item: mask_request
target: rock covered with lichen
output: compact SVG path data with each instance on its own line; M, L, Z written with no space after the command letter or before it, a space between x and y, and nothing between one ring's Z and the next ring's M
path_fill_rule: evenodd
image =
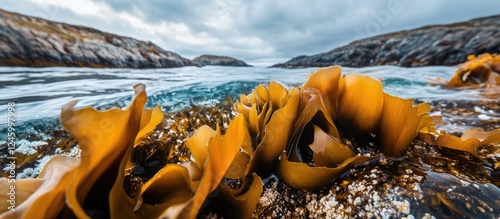
M202 66L208 65L229 66L247 67L251 67L251 65L249 65L243 61L231 57L223 56L207 55L204 55L197 57L192 61Z
M284 63L274 65L271 67L290 68L321 67L336 65L358 67L384 65L393 65L409 67L418 66L441 65L453 65L461 63L470 54L479 54L487 52L492 53L498 53L500 50L500 15L475 19L465 22L455 23L444 25L433 25L410 30L386 34L367 38L355 41L345 46L339 47L328 52L309 56L298 56Z
M162 68L192 66L196 64L190 60L186 59L175 53L165 50L150 42L146 42L127 37L120 36L85 27L55 22L0 10L0 66L23 66L36 67L59 66L90 67L112 67L135 68Z

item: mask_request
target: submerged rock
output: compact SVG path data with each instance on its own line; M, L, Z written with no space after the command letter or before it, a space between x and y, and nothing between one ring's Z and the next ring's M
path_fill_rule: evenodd
M357 67L383 65L393 65L409 67L417 66L440 65L453 65L461 63L471 54L479 54L487 52L492 53L498 53L500 50L500 15L475 19L465 22L442 25L437 25L427 26L415 29L376 36L355 41L349 44L324 53L308 56L298 56L284 63L276 64L271 67L289 68L322 67L337 65Z
M193 63L194 62L202 66L208 65L229 66L251 67L252 66L240 60L231 57L223 56L207 55L203 55L193 59Z
M120 36L85 27L55 22L0 10L0 66L22 66L37 67L60 66L89 67L110 67L133 68L166 68L173 67L194 66L195 63L175 53L165 50L150 42L146 42L127 37Z

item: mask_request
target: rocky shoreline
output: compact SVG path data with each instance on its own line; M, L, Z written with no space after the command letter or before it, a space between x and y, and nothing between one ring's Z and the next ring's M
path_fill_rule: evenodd
M284 63L276 64L270 67L289 68L322 67L334 65L339 65L353 67L359 67L383 65L394 65L407 67L411 67L435 65L455 65L465 61L467 56L471 54L477 55L483 53L500 53L500 15L474 19L469 21L444 25L432 25L410 30L386 34L354 41L348 45L337 48L328 52L309 56L298 56Z
M197 57L192 61L194 62L201 66L211 65L224 66L247 67L251 67L253 66L249 65L243 61L231 57L223 56L207 55L203 55L198 57Z
M120 36L81 26L60 23L0 10L0 66L15 66L38 67L60 66L75 67L88 67L129 68L167 68L189 66L198 66L194 62L175 53L164 50L151 42L146 42L127 37Z

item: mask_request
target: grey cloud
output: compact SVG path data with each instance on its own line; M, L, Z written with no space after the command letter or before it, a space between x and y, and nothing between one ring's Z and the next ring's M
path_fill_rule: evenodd
M309 55L329 51L359 38L369 36L434 24L463 21L478 17L499 14L497 0L485 0L480 3L464 0L450 0L428 1L421 0L325 1L312 1L288 0L270 1L258 0L254 1L232 0L201 1L189 0L185 1L177 0L171 1L149 0L108 0L104 1L116 12L125 12L134 16L153 26L159 26L163 21L186 25L193 37L206 36L195 42L188 42L171 35L157 35L151 36L134 29L130 23L117 20L109 20L103 21L96 17L79 15L68 9L45 8L43 3L26 3L30 0L2 0L2 8L30 15L42 14L41 11L58 12L47 19L90 26L101 30L146 40L150 40L162 47L190 58L203 54L229 55L250 62L267 60L282 60L305 54ZM397 13L390 13L390 2L399 5ZM231 21L226 23L225 16ZM215 39L208 42L202 40ZM389 12L389 17L383 17ZM216 22L214 27L210 22Z

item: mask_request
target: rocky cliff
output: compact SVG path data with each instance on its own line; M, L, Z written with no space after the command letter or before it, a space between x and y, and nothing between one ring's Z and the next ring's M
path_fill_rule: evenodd
M202 55L192 60L196 63L202 66L209 65L230 66L250 67L252 65L249 65L242 61L231 57L224 56L206 55Z
M166 51L152 43L115 35L90 28L45 20L0 10L0 66L28 66L35 67L58 66L95 67L153 68L179 67L197 64L172 52Z
M284 63L274 65L271 67L291 68L314 67L321 67L333 65L339 65L357 67L380 65L416 66L439 65L454 65L463 62L469 54L494 53L500 53L500 15L475 19L465 22L442 25L425 26L421 28L382 35L355 41L346 46L340 47L328 52L309 56L302 56L296 57Z

